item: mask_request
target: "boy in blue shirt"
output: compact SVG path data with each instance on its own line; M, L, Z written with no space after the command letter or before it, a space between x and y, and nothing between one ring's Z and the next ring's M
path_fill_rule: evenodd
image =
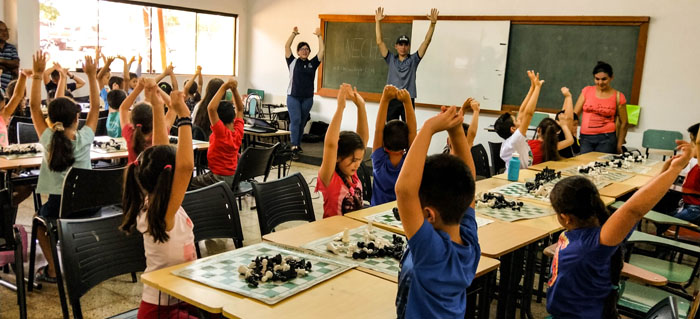
M411 100L410 95L406 89L401 90L391 85L386 85L381 98L375 126L373 149L371 156L373 167L373 185L371 201L372 206L378 205L396 200L394 189L395 184L404 162L406 152L416 136L416 119ZM394 119L386 123L388 106L393 99L397 99L403 103L406 122Z
M469 143L462 129L463 109L458 110L454 107L443 107L442 112L426 121L412 144L396 184L397 203L404 231L408 239L408 247L402 260L396 302L398 318L464 318L466 309L466 291L474 278L480 255L474 211L474 166ZM443 130L448 130L455 156L446 154L433 155L426 158L432 135Z

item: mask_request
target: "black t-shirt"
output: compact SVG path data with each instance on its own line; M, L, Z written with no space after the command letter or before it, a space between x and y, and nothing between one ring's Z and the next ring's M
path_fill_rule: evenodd
M315 56L309 60L303 60L296 58L291 54L286 60L290 73L290 81L287 93L289 95L300 98L306 98L313 97L314 91L314 82L316 71L321 62L319 60L317 56Z
M561 150L559 150L559 155L562 157L567 158L571 158L579 154L580 152L580 145L578 140L575 135L574 137L573 135L574 142L572 145ZM558 137L560 142L566 139L564 133L560 132Z
M52 81L49 81L49 83L45 85L46 91L49 92L53 90L54 92L57 88L57 84ZM76 83L67 83L66 88L67 90L72 92L72 91L76 90L77 86Z

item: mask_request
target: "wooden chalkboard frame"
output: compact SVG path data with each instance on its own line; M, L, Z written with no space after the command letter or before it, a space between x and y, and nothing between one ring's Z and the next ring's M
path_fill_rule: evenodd
M482 21L497 20L508 20L513 24L521 24L580 25L613 26L640 26L638 38L632 89L629 98L629 104L638 104L641 85L650 17L646 16L440 16L438 20L478 20ZM319 15L321 32L325 39L325 28L326 22L374 22L374 15L343 15L324 14ZM338 89L322 88L323 68L323 62L318 70L317 96L337 98ZM427 16L387 16L381 23L411 23L415 20L427 20ZM517 111L520 105L508 105L504 104L500 111L483 110L482 113L499 114L503 111ZM359 92L365 100L371 102L378 102L382 95L378 93ZM439 108L439 105L419 103L415 106ZM552 109L537 109L542 112L555 113Z

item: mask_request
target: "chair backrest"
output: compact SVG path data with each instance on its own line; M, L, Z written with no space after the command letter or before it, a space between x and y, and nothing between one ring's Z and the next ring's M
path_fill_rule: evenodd
M502 143L501 143L492 142L488 141L491 158L491 160L492 166L494 170L494 174L500 174L501 170L505 170L505 163L500 157L500 151Z
M646 314L644 318L647 319L678 319L679 315L677 307L677 302L674 296L668 296L668 297L660 301L649 310Z
M78 129L81 129L85 124L87 120L85 119L78 119Z
M679 140L683 139L682 133L677 131L671 131L648 129L643 134L642 147L649 149L657 149L673 151L676 149L676 145L675 140Z
M536 112L533 115L533 116L529 125L530 126L534 127L538 126L543 119L548 118L550 117L548 113Z
M194 224L193 230L196 242L207 239L218 238L232 238L236 244L236 248L242 247L243 236L240 218L234 196L229 185L222 181L206 187L192 191L187 192L183 201L182 206Z
M487 178L491 177L491 172L490 170L488 156L485 148L482 144L478 144L471 148L472 157L475 165L476 175L481 176Z
M15 144L19 143L18 138L17 123L27 123L32 125L33 127L33 121L32 123L31 117L19 116L13 116L10 121L9 125L8 126L8 142L11 144Z
M106 280L122 274L144 271L146 266L142 234L135 230L130 234L122 233L118 228L122 221L123 215L115 215L90 219L60 219L58 231L60 241L61 257L69 299L72 306L75 318L82 318L80 303L80 298L96 285Z
M39 142L39 138L34 127L33 123L16 122L16 126L17 138L17 143L35 143Z
M255 147L251 146L245 149L239 158L234 176L232 188L235 191L240 182L251 180L256 177L263 176L265 181L270 171L275 149L280 145L277 143L271 147ZM232 156L236 156L236 154L232 154Z
M98 117L101 118L105 117L104 118L108 117L109 111L110 110L101 109L98 114ZM86 119L89 113L90 112L81 112L79 116L79 119ZM88 109L89 107L89 102L88 104Z
M275 227L284 222L296 220L302 220L311 222L315 221L315 216L309 188L307 182L301 174L297 172L284 178L273 181L261 183L252 183L253 191L256 202L256 208L260 227L261 235L267 234L273 231Z
M203 129L197 126L193 125L192 128L192 139L197 140L206 141L210 140L209 139L208 135L207 137Z
M79 214L87 212L93 212L101 208L105 208L104 214L121 213L121 209L106 206L121 205L124 168L104 169L100 170L96 169L86 169L71 167L66 174L64 181L61 202L60 212L59 214L60 218L70 218Z
M259 96L261 98L259 99L264 99L264 90L254 89L249 89L251 88L247 89L247 93L248 95L255 94Z
M254 118L258 118L257 114L262 114L261 105L262 107L262 97L254 93L249 93L245 100L244 105L244 112L247 117Z
M372 169L367 166L363 160L360 165L357 171L358 178L362 184L363 190L363 200L370 201L372 196L372 173L373 175Z
M8 250L14 248L14 240L13 227L15 223L17 214L18 208L12 205L11 200L11 196L9 191L7 188L0 190L0 238L4 240Z
M107 134L107 130L106 125L107 121L107 117L101 117L99 118L98 119L97 124L95 132L95 136L106 136Z

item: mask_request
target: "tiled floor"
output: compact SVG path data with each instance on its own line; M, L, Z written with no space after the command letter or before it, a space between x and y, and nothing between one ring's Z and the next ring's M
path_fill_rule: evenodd
M81 300L84 318L103 318L123 312L137 307L140 301L141 283L132 283L129 274L106 281L89 291ZM42 289L29 293L27 300L28 314L29 318L61 318L60 305L56 285L44 284ZM243 202L244 209L240 213L244 236L244 245L250 245L261 241L256 211L249 208L253 198L249 198ZM18 318L18 310L15 293L5 287L0 287L0 318ZM315 179L317 175L318 167L294 162L290 173L301 172L306 179L312 191L316 183ZM25 226L29 232L33 213L33 207L31 201L24 201L20 207L17 222ZM321 219L323 214L322 199L319 194L312 193L315 213L317 219ZM544 304L532 303L534 318L542 318L546 316ZM290 222L277 228L279 229L293 227L301 222ZM14 281L14 276L10 274L0 274L0 276L10 281ZM274 170L270 175L270 178L276 178L277 174ZM495 307L492 307L492 317L495 317Z

